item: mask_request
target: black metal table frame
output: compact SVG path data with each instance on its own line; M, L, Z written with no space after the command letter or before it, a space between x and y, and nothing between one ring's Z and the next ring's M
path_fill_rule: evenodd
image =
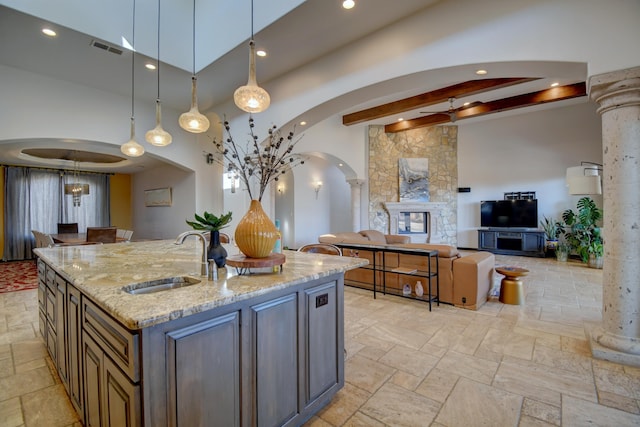
M376 298L377 280L377 272L382 272L382 289L383 295L386 294L386 273L393 273L410 276L426 278L428 281L428 294L429 312L432 308L432 302L436 302L439 307L439 256L437 250L431 250L415 248L406 248L382 245L356 244L352 244L336 243L335 245L343 249L344 256L354 256L346 254L344 249L355 250L367 250L373 252L373 263L370 268L366 267L359 267L361 268L373 270L373 289L374 299ZM401 254L426 256L429 258L427 271L422 273L418 270L413 273L404 273L386 269L386 264L384 252ZM377 254L382 252L382 268L378 270L377 261ZM432 294L432 286L431 279L436 277L436 291L435 298ZM435 274L432 270L432 259L435 258ZM397 295L414 299L422 300L424 299L401 295ZM354 255L358 257L358 252Z

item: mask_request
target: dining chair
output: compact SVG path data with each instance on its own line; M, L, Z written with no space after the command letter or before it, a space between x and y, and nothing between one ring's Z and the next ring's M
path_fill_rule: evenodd
M87 227L87 233L86 242L116 243L117 227Z
M227 233L219 232L220 239L220 243L230 243L230 237Z
M73 233L78 233L78 223L59 223L57 224L58 234Z
M338 247L332 244L317 243L319 244L308 244L303 246L298 249L298 251L302 252L315 253L335 255L342 255L342 250Z

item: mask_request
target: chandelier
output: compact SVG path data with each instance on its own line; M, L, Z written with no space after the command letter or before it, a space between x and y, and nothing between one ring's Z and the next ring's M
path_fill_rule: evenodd
M81 196L90 194L89 189L89 185L80 183L79 180L78 164L75 161L75 168L73 174L73 183L64 184L64 195L72 195L73 206L77 207L81 206Z

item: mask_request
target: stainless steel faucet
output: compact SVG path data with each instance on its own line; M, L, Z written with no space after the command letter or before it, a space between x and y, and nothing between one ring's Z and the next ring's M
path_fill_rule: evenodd
M174 244L178 245L183 243L186 238L191 235L197 236L201 240L202 246L201 274L204 278L209 276L209 272L207 260L207 243L203 233L193 230L191 231L184 232L177 236Z

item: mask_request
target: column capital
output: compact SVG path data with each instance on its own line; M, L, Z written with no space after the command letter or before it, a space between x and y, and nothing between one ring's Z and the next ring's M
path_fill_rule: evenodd
M614 71L592 76L588 80L589 97L599 105L598 112L601 114L611 109L640 104L640 67L635 67L627 69Z
M346 182L351 185L351 187L359 186L357 187L359 187L363 185L366 181L367 180L355 178L350 178L352 179L347 179Z

